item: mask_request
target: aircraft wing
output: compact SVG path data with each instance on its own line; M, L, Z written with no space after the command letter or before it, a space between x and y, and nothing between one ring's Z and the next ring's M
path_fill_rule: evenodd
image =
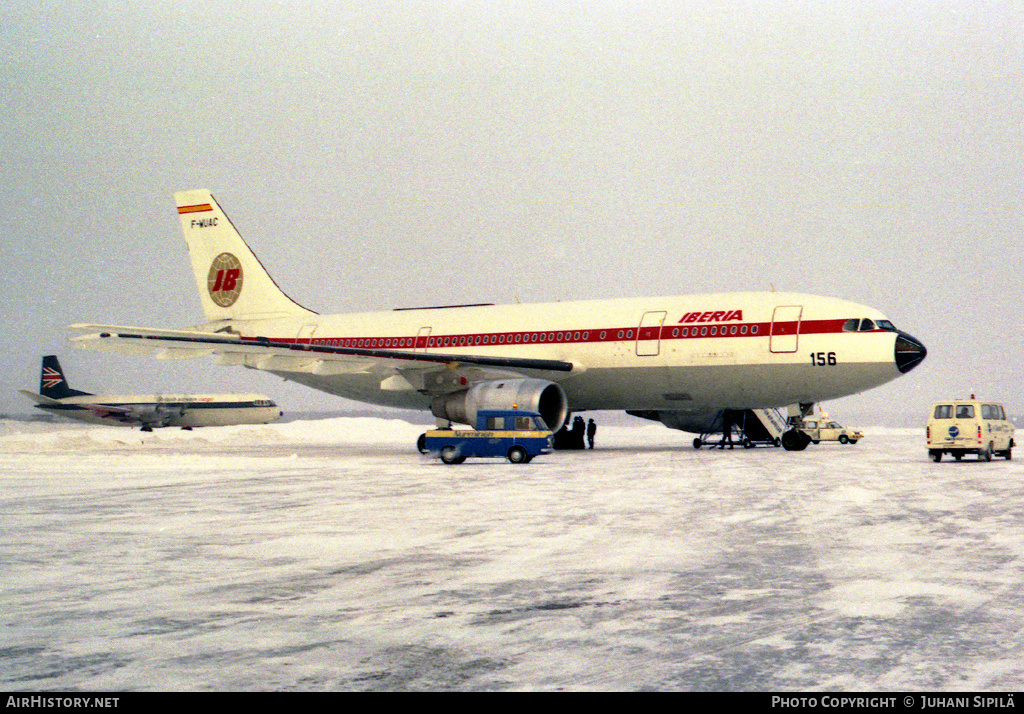
M141 422L137 415L130 409L108 405L96 404L82 404L78 407L89 410L93 416L130 424L133 423Z
M141 426L155 427L166 426L173 417L181 414L181 410L167 409L161 405L149 406L137 405L125 407L113 405L84 403L77 406L90 412L93 416L120 422L126 424L137 424Z
M475 375L474 381L505 370L524 370L568 373L580 367L566 361L503 356L430 353L384 349L355 348L291 342L263 337L243 337L227 333L214 333L189 330L172 330L102 325L78 324L69 326L70 331L85 333L72 339L76 347L139 354L147 354L158 348L157 359L194 358L215 354L220 365L247 365L270 371L296 371L325 375L375 370L405 376L446 366L451 369L466 368Z
M143 409L136 407L125 407L107 404L84 402L77 402L70 404L25 390L18 391L31 399L41 407L53 411L54 409L88 411L92 416L128 424L155 425L163 425L172 414L163 411L158 407L154 409ZM65 411L64 415L74 418L72 414Z

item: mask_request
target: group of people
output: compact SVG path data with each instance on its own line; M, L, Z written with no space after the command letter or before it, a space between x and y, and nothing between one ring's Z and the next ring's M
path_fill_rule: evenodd
M554 434L554 449L586 449L588 443L590 449L594 449L594 441L597 428L593 418L587 422L580 416L576 416L573 420L571 430L567 422Z

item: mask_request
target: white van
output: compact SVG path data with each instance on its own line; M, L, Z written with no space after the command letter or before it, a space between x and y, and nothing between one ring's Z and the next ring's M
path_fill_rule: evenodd
M934 461L939 462L944 453L949 453L958 461L967 453L977 454L980 460L990 461L994 455L1010 460L1014 443L1014 426L1007 418L1002 404L972 400L950 400L933 403L927 427L927 443L929 454Z

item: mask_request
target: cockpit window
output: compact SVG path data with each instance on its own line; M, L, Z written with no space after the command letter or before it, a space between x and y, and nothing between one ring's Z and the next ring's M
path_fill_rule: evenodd
M867 318L851 318L846 321L842 328L844 332L881 330L894 332L898 331L894 325L889 320L875 320Z

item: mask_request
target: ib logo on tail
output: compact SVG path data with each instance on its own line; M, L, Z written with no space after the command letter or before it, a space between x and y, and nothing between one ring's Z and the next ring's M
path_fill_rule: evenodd
M314 316L317 314L298 305L284 294L268 274L210 192L204 188L174 193L178 216L186 242L195 282L206 319L223 327L222 321Z
M230 253L225 252L220 254L212 261L207 278L208 291L212 300L221 307L228 307L235 303L241 293L243 282L242 264L237 257Z

